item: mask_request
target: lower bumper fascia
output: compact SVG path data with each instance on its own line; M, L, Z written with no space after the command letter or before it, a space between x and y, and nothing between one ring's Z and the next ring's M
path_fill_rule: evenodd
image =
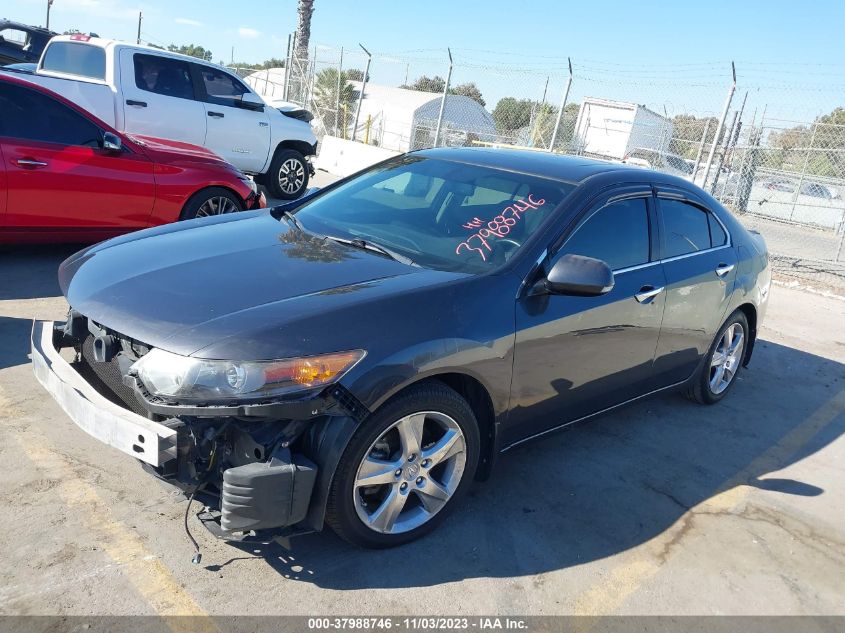
M55 345L55 332L64 326L51 321L34 321L31 337L31 354L33 370L37 379L76 425L96 439L150 465L166 471L175 467L177 456L177 430L138 415L112 402L95 390L60 354Z

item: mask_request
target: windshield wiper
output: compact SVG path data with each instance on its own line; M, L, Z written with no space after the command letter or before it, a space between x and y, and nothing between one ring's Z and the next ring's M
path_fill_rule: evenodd
M304 230L298 219L297 220L294 214L287 210L281 210L281 216L285 218L294 227L301 232L304 232Z
M352 239L343 238L335 236L327 235L326 238L336 242L364 250L368 250L376 252L386 256L395 261L408 265L417 266L415 262L409 258L381 245L358 238Z

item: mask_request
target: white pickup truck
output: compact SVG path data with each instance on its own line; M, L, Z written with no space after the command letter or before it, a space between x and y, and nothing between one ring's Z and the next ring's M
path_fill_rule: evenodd
M274 198L295 199L304 193L313 170L309 159L316 154L317 141L304 110L283 111L269 105L244 82L225 68L190 57L150 47L77 34L54 37L44 50L35 73L26 78L47 87L86 109L120 131L183 141L206 147L268 187Z

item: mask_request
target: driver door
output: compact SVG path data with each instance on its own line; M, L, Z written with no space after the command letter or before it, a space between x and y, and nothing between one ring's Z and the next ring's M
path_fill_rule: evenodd
M66 233L83 232L99 238L148 226L155 192L152 162L143 155L126 150L117 154L100 149L103 131L80 113L47 95L26 87L5 83L0 86L0 109L4 114L0 127L0 140L7 178L6 228Z
M659 336L665 303L665 277L657 258L656 219L651 188L644 186L615 191L589 208L575 229L558 250L551 251L545 266L546 273L563 254L583 255L605 261L614 272L615 285L607 294L590 297L524 293L516 302L516 331L511 406L505 444L557 427L621 403L651 390L654 379L653 361Z

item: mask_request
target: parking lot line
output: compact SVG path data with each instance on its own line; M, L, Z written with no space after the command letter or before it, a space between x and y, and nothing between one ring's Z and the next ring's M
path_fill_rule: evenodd
M96 537L99 545L112 561L118 565L127 579L158 615L164 616L168 627L176 633L215 629L209 618L186 618L169 616L208 616L194 599L180 584L160 559L147 549L138 534L124 523L114 518L108 505L97 493L95 488L81 479L74 470L72 460L52 448L47 438L30 425L24 433L13 433L12 437L37 470L61 482L55 489L66 506L81 515L85 525ZM13 414L11 403L0 389L0 410Z
M670 527L643 545L634 556L639 556L613 568L603 576L601 583L593 586L575 599L573 615L605 615L613 613L646 582L658 573L676 545L684 538L691 526L691 522L696 515L709 515L734 512L741 503L745 502L756 488L747 484L761 473L774 471L780 468L788 459L845 411L845 389L842 389L783 437L780 441L751 461L747 466L725 481L712 496L688 510Z

